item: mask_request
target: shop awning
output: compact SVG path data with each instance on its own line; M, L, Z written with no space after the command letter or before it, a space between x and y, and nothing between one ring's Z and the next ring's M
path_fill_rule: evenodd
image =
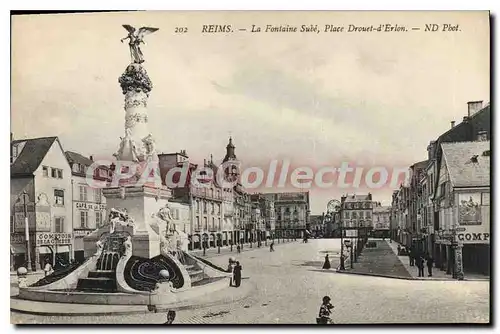
M65 253L70 251L70 249L69 245L62 245L60 246L54 247L54 248L57 252L58 253Z
M39 246L38 249L39 253L42 254L50 254L52 253L51 249L47 246Z
M24 245L14 244L15 245L11 245L11 254L22 254L26 253L26 247Z

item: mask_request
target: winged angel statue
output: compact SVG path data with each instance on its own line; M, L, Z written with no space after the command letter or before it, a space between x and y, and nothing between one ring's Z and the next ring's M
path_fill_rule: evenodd
M159 28L141 27L136 33L136 28L129 25L122 25L128 31L129 35L121 40L122 44L124 40L129 39L129 44L131 56L131 62L140 64L144 62L144 58L142 52L140 48L140 43L144 44L143 37L160 29Z

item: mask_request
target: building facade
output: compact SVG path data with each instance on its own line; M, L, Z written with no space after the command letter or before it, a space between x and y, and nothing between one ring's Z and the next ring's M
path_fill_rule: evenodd
M372 219L372 223L373 231L372 236L380 238L389 238L391 234L390 235L391 227L391 206L382 206L379 201L373 208Z
M250 195L250 199L252 203L252 207L259 210L259 214L262 220L260 227L256 229L260 232L259 240L263 240L268 239L273 237L275 232L275 226L276 224L275 219L276 211L275 213L274 201L268 197L258 193Z
M372 194L358 195L354 194L350 195L345 195L341 197L341 201L340 218L342 226L342 230L344 231L344 237L349 238L364 237L370 235L373 228L372 221L373 205Z
M92 186L93 182L88 182L87 177L88 168L94 163L92 159L75 152L67 151L65 154L71 169L71 193L72 203L71 203L74 244L74 259L79 262L85 261L84 250L83 237L100 227L106 220L106 200L102 193L102 188ZM97 181L108 182L110 175L110 170L105 166L100 166L94 170L92 178Z
M479 163L470 161L470 155L478 155L480 161L483 152L489 151L489 145L483 143L490 141L491 121L490 105L483 106L483 101L472 101L468 103L467 113L459 124L453 121L449 130L442 134L435 140L431 140L427 148L428 161L414 164L410 171L411 177L408 183L403 183L393 195L391 211L391 222L395 239L405 245L418 247L422 252L427 252L435 258L436 266L452 274L456 267L454 256L458 253L463 255L464 270L469 271L490 272L484 261L489 258L489 241L478 240L489 234L489 199L489 178L486 182L482 175L476 174L486 162ZM477 212L476 224L479 232L468 233L470 239L465 244L459 239L467 237L459 233L470 229L466 226L458 226L460 205L463 200L461 193L467 194L474 193L467 200L472 198L471 205ZM448 168L445 154L451 157L457 156L455 151L466 150L463 146L482 151L476 154L466 151L462 152L462 174L454 177ZM453 183L464 175L469 175L470 182L483 182L476 186L468 188Z
M449 272L453 272L456 261L457 251L462 254L463 272L468 273L477 273L489 275L490 271L490 147L490 141L443 143L438 184L434 198L438 208L439 221L434 252L437 259L437 264Z
M309 192L294 192L290 193L266 193L262 195L274 202L275 214L275 236L281 238L303 238L306 230L309 224L310 209Z
M74 246L72 216L71 178L71 169L58 137L44 137L11 141L11 270L22 266L27 267L28 259L28 243L32 270L39 270L47 261L56 267L61 263L67 262L73 259ZM29 229L29 243L26 238L25 227L25 212L26 210Z

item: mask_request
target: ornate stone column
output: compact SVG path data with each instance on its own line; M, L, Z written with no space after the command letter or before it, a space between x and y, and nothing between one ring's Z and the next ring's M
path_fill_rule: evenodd
M114 155L118 160L136 162L159 161L156 153L154 140L148 129L148 124L147 101L150 93L153 87L152 83L144 67L136 63L131 63L126 69L119 79L120 85L125 98L124 104L125 114L125 137L121 138L121 143L118 152Z

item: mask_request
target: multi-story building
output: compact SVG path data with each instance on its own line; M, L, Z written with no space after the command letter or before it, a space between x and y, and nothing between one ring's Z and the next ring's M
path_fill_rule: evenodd
M386 238L390 237L391 217L391 206L382 206L379 201L374 203L372 216L373 236L381 238Z
M480 273L488 275L490 271L490 168L490 143L485 135L481 135L476 142L467 142L445 143L441 144L442 154L440 161L440 167L438 175L438 182L434 197L439 217L435 254L440 266L450 272L454 271L455 257L458 248L462 253L463 269L465 273L470 272Z
M407 238L408 246L413 246L424 253L426 250L426 231L423 227L425 226L423 219L425 213L422 201L422 181L425 177L426 173L425 172L428 164L428 160L424 160L410 166L410 176L407 202L408 200L408 225L406 226L409 237Z
M87 169L94 163L92 157L87 158L78 153L67 151L65 154L71 169L71 197L72 201L71 205L74 243L74 259L79 262L85 261L84 252L83 237L89 234L97 228L101 227L106 218L106 202L105 198L102 194L102 189L99 187L93 187L93 182L87 181ZM92 177L94 181L109 181L110 171L106 166L100 166L95 169Z
M460 238L466 238L467 227L457 225L461 221L458 212L464 196L468 195L471 204L476 210L476 222L479 232L469 232L470 241L464 244L463 255L464 269L471 271L489 272L489 268L484 262L489 256L489 241L479 240L480 236L489 235L489 172L486 179L484 168L489 165L489 157L481 158L483 152L489 152L489 142L491 113L489 103L485 108L482 101L468 102L468 113L458 125L453 121L449 130L430 142L427 148L428 159L412 166L410 170L410 178L408 183L402 184L393 197L391 212L392 226L396 229L398 241L408 246L418 247L421 251L430 253L435 259L437 266L451 274L454 269L454 255L462 248L451 245L455 242L460 244ZM447 163L454 159L463 159L462 164L457 164L462 170L454 177ZM481 163L475 161L474 155L478 156ZM474 149L481 152L474 154ZM461 179L468 177L467 182ZM473 183L473 187L467 188Z
M286 237L303 238L306 229L309 224L310 207L309 192L277 193L266 193L262 195L273 201L276 214L275 219L275 230L276 236L281 238Z
M221 164L227 164L224 170L224 176L227 181L236 183L232 188L224 188L225 196L224 204L227 209L224 216L230 221L233 229L235 243L244 243L257 241L257 233L255 227L255 222L252 221L252 204L250 196L244 188L242 184L238 181L241 174L239 169L240 163L235 154L235 146L230 136L226 149L226 153Z
M234 225L235 235L238 236L237 242L242 243L252 242L256 241L254 238L254 231L255 229L252 223L251 218L252 202L251 204L250 195L245 190L242 185L238 183L233 190L234 201L233 199L234 213Z
M212 176L208 175L202 171L197 176L199 183L204 184L204 187L197 186L190 180L199 166L190 162L185 150L179 153L159 154L160 173L163 181L171 182L176 186L172 190L173 199L170 201L189 204L191 209L190 240L190 249L201 249L204 242L207 247L217 247L218 243L222 246L231 244L235 244L241 241L247 242L256 236L251 218L251 203L249 194L245 191L241 184L237 183L235 187L226 187L220 182L216 182L219 167L213 161L212 156L209 161L204 161L203 168L212 170ZM223 163L236 162L222 173L229 180L238 179L240 169L236 166L238 162L235 153L235 147L230 137ZM186 163L187 168L186 177L181 179L181 170ZM178 184L181 180L184 184ZM178 169L173 171L173 167Z
M400 236L404 226L401 225L400 214L399 205L400 207L400 189L393 191L390 210L390 221L391 239L396 241L401 242Z
M162 180L175 183L176 187L172 189L172 198L170 201L174 203L183 203L189 206L191 220L189 224L190 231L186 232L191 240L189 247L191 249L202 249L204 244L207 247L217 247L218 241L222 245L227 244L231 237L231 231L224 230L222 209L223 197L223 191L214 181L213 177L215 173L211 176L202 171L196 176L198 165L190 163L186 153L184 150L179 153L159 154L159 159L160 173ZM207 162L205 159L203 167L207 169L217 170L212 161ZM185 180L181 175L183 166L187 166ZM197 177L197 182L192 181L192 177ZM172 173L168 172L174 168L178 168Z
M373 207L372 194L368 193L367 195L345 195L341 197L341 203L340 216L342 227L344 231L344 236L348 238L362 237L370 235L373 226L372 223L372 217Z
M250 195L250 199L254 208L259 208L260 216L262 220L262 224L261 228L256 228L261 232L260 240L264 240L264 238L270 238L274 236L275 228L275 214L274 201L268 197L267 197L262 194L257 193Z
M439 210L436 203L435 196L438 185L440 167L442 154L442 143L474 141L479 138L490 139L491 124L491 112L489 104L483 107L483 101L472 101L468 103L467 114L459 124L455 125L456 122L452 121L450 129L441 135L435 140L430 141L427 150L429 163L427 167L427 192L424 196L428 197L427 204L427 226L431 226L427 242L430 254L433 254L436 250L436 246L435 242L440 222ZM434 256L437 264L438 257Z
M16 140L12 140L11 134L11 162L10 166L11 176L11 268L15 269L28 264L27 247L28 243L32 270L39 270L47 261L55 265L72 259L74 247L72 219L71 174L71 169L58 137L47 137ZM29 230L29 243L26 238L25 227L25 208Z

